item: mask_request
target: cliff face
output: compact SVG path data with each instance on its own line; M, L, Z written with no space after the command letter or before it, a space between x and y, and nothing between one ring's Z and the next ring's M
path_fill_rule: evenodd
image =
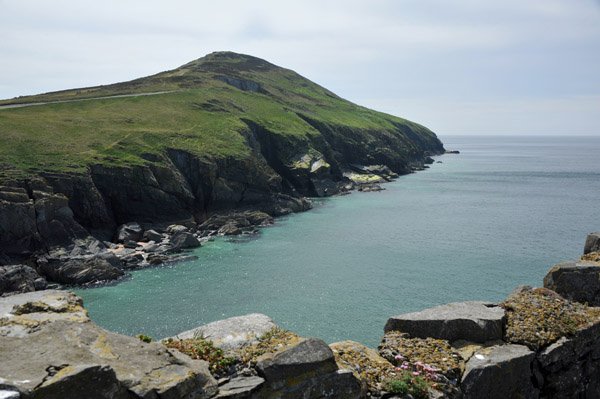
M305 210L309 207L303 197L334 195L353 186L344 175L347 170L379 165L373 169L403 175L421 167L429 155L443 152L444 148L433 132L422 126L406 120L366 109L349 102L293 72L253 57L230 53L214 53L174 70L120 84L50 93L0 102L0 244L0 262L7 263L6 258L67 245L70 241L93 236L102 240L111 240L118 226L127 222L152 223L174 222L201 223L214 214L255 209L276 215ZM2 108L3 103L49 103L16 108Z

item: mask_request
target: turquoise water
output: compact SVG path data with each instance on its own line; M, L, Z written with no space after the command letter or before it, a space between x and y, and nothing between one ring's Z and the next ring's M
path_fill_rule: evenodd
M518 284L541 285L543 277L553 264L580 257L587 233L600 230L600 156L600 137L559 138L548 137L441 137L447 149L460 149L461 155L441 155L429 170L401 177L395 182L385 185L386 191L371 193L355 193L343 197L319 200L312 211L279 219L274 226L262 229L258 237L240 243L220 239L194 251L199 260L179 263L169 267L135 271L131 280L117 285L77 291L83 298L93 320L109 330L131 335L142 333L159 339L219 319L254 312L267 314L283 327L304 336L316 336L328 342L351 339L373 347L378 345L387 317L453 301L476 300L502 301Z

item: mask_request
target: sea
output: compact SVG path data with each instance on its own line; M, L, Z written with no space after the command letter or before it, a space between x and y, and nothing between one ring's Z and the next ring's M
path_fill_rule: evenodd
M543 286L543 277L554 264L580 258L587 233L600 231L600 137L440 136L446 148L460 153L437 156L429 169L404 176L384 185L386 190L313 200L314 209L280 218L249 239L219 238L191 252L198 259L131 272L131 279L115 285L75 290L83 299L93 321L111 331L129 335L144 334L159 339L221 319L252 313L265 313L282 327L305 337L318 337L329 343L350 339L375 348L379 343L388 317L452 302L474 300L501 302L517 285Z

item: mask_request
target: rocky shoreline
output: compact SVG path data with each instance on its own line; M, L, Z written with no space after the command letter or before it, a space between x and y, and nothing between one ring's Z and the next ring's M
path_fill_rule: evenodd
M240 236L256 234L256 227L272 224L275 217L311 209L311 200L304 195L330 196L347 194L353 191L382 191L381 184L397 179L400 175L384 165L369 165L349 164L339 179L331 175L330 167L323 159L308 159L294 166L295 173L305 172L305 191L286 194L264 188L253 190L248 183L239 188L239 181L248 181L247 177L236 175L232 181L215 178L204 194L194 194L195 199L201 198L210 192L210 201L204 210L195 213L181 205L181 199L173 198L165 186L169 183L171 191L189 192L190 186L173 169L169 172L147 169L112 170L111 179L118 180L117 172L125 173L125 179L132 178L127 184L107 181L103 184L91 171L89 175L48 175L34 179L18 181L0 187L0 295L44 289L51 283L66 285L90 285L118 281L127 277L129 270L160 265L189 258L185 250L196 248L217 236ZM433 160L427 152L423 160L412 162L409 172L424 170ZM161 173L166 180L159 182L160 192L145 180L160 180ZM128 220L117 227L114 220ZM100 188L109 184L110 193ZM143 183L138 179L140 174L145 175ZM109 171L103 169L105 179ZM117 218L117 211L125 215Z
M285 398L364 398L411 399L530 398L600 398L600 309L581 302L590 302L597 306L600 299L600 262L588 258L600 259L600 232L588 235L584 257L575 263L555 265L544 279L544 288L520 286L502 303L470 302L453 303L413 313L389 317L381 343L376 350L349 340L328 345L318 338L303 338L281 328L266 315L253 314L217 321L157 342L146 336L129 337L105 331L90 320L80 298L67 291L47 290L0 297L0 397L12 399L39 398L228 398L232 399Z

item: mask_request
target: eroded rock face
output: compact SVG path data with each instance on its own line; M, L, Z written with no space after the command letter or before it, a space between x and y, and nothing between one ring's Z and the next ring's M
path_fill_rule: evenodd
M488 341L502 339L503 327L505 317L504 310L495 304L476 301L452 303L435 307L418 312L395 316L388 320L383 331L398 331L407 333L413 338L435 338L449 341L464 340L482 343Z
M600 264L593 262L574 261L556 264L544 278L544 287L552 290L567 299L582 303L587 303L593 306L600 306Z
M600 346L600 322L578 331L571 337L564 337L539 352L536 358L539 377L542 388L541 397L552 398L571 398L582 397L591 398L600 397Z
M46 280L38 275L31 267L24 265L11 265L9 266L0 266L0 295L10 292L28 292L45 289L47 285Z
M465 399L474 399L485 398L490 399L523 398L534 399L539 397L539 392L533 385L531 374L531 364L536 354L525 346L508 344L482 349L476 352L467 363L465 371L462 377L461 386Z
M85 397L102 398L209 398L217 392L216 382L209 373L207 363L190 359L177 352L168 350L162 344L142 342L138 339L109 332L91 322L82 306L81 299L70 292L50 290L11 296L0 299L0 371L3 386L20 392L22 398L44 397L73 399ZM95 393L82 396L86 386Z

